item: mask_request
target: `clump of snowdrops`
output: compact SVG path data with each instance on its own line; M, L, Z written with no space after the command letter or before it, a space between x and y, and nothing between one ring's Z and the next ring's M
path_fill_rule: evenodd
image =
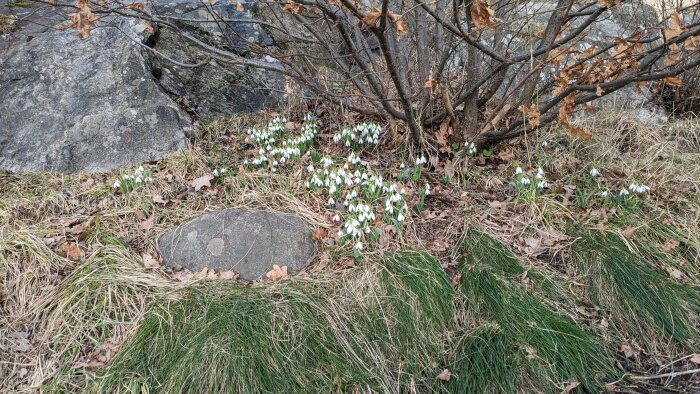
M266 128L258 129L250 129L246 131L248 135L246 142L254 144L259 148L256 157L250 160L244 160L244 166L251 166L254 168L260 168L267 167L273 172L278 171L278 168L292 161L298 161L309 149L313 144L318 131L317 120L310 114L304 117L299 133L292 132L290 125L286 119L282 117L277 117L271 120Z
M114 189L122 191L120 192L125 195L138 188L144 186L145 184L153 182L153 179L151 171L147 170L142 166L139 166L133 174L124 174L118 179L112 185Z

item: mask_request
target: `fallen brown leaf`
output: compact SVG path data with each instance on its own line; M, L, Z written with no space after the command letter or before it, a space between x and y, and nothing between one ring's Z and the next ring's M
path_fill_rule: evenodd
M153 202L159 204L166 205L169 201L170 200L166 200L159 194L157 194L153 196Z
M72 242L66 242L61 244L59 248L60 253L64 257L70 260L74 261L85 256L84 252L79 247L78 243Z
M190 182L190 186L192 186L193 187L195 191L199 191L204 187L210 187L211 185L210 181L214 179L215 178L211 175L205 175L203 176L195 179Z
M441 373L437 375L437 379L442 381L447 382L451 379L452 375L450 371L449 371L446 367Z
M219 274L219 278L225 280L237 280L239 276L240 275L236 272L232 271L220 271Z
M152 215L152 216L145 220L140 222L139 225L139 229L146 231L151 230L154 226L154 219L155 215Z
M670 252L679 246L680 244L677 240L673 239L669 239L661 246L661 250L667 253Z
M639 227L628 226L622 231L622 235L626 238L630 239L634 237L636 231Z
M272 270L267 273L266 272L266 277L271 280L274 281L282 279L288 277L287 266L283 266L275 265L277 264L273 265Z
M323 228L317 228L313 230L312 235L312 239L316 241L319 241L324 239L327 235L327 231Z
M148 253L147 253L142 256L142 259L143 263L146 268L157 268L161 266L160 261L150 254Z

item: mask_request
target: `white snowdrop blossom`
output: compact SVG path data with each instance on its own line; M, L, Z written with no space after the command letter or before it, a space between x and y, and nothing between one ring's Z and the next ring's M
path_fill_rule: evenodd
M249 162L255 167L258 168L266 166L271 162L271 168L274 172L280 164L285 164L293 160L298 160L301 156L305 154L312 145L318 132L318 129L315 118L309 114L305 116L299 133L293 134L287 130L287 119L278 117L271 120L268 124L267 128L261 129L249 129L245 131L248 135L246 142L255 144L259 147L257 156ZM248 165L249 161L245 160L243 165Z
M541 146L544 148L548 147L548 143L545 139L543 142L542 140Z
M601 197L606 198L608 197L609 193L608 191L603 191L600 193Z
M541 181L537 183L537 186L539 189L548 188L549 186L548 182L545 181Z
M650 190L650 187L646 185L642 184L638 184L634 182L630 184L628 188L629 190L638 194L642 194Z
M383 177L368 168L368 163L364 161L354 152L350 152L344 162L335 162L329 158L322 158L323 166L308 167L309 175L305 185L310 191L323 191L327 196L329 209L336 209L335 202L342 202L341 209L333 215L333 222L343 222L337 236L344 241L349 241L356 245L360 242L364 242L371 236L373 228L377 219L382 215L386 222L400 226L405 220L408 209L401 193L397 192L397 186L384 181Z
M540 179L544 179L544 174L545 176L544 170L543 172L542 168L538 168L536 175L535 174L535 179L542 180Z
M424 194L427 196L428 194L429 196L431 192L431 188L429 184L427 182L425 185L425 190Z
M467 151L468 155L473 156L475 156L477 152L477 149L474 143L472 142L468 144L465 141L465 148L467 148Z
M620 190L619 195L620 196L627 196L629 194L628 190L623 188L623 189Z
M401 162L399 167L400 169L404 169L405 167L405 163Z
M416 159L416 163L415 161L416 166L420 166L428 162L424 155L421 155L420 157Z
M521 184L526 185L530 185L531 183L530 179L525 177L524 177L520 180Z
M333 139L335 143L342 142L344 146L349 148L358 149L362 146L371 144L374 145L378 144L379 136L381 132L381 127L374 123L367 123L363 122L349 128L345 128L341 131L335 133Z
M599 175L600 173L598 169L594 168L592 168L589 173L591 177L595 177Z
M518 166L515 170L515 174L518 175L522 174L523 172L522 168Z
M143 166L139 166L134 172L133 174L123 174L120 179L115 180L112 186L115 189L119 189L124 195L132 191L136 188L144 185L153 182L152 175L150 171L145 169Z

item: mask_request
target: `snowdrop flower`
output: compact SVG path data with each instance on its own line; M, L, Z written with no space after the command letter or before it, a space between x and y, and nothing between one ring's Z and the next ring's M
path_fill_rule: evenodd
M623 189L620 190L619 195L621 196L625 196L629 194L628 190L623 188Z
M545 181L541 181L537 183L537 187L540 189L547 188L549 187L549 184Z
M608 191L604 191L599 194L604 198L607 198L609 194Z
M335 205L335 201L332 197L328 199L327 204L329 206L331 206Z
M217 169L214 169L213 171L213 175L214 177L218 177L219 175L219 173Z
M355 246L355 249L359 251L363 249L363 245L362 242L358 242Z
M465 143L465 147L469 148L468 149L468 154L473 156L474 155L476 154L477 150L475 145L472 141L468 146L466 142Z
M142 179L140 176L135 179L135 183L140 184L138 183L142 183Z
M532 184L531 183L530 179L526 178L522 178L521 180L521 184L526 185Z
M153 178L150 176L149 176L144 180L149 183L153 182Z
M630 190L636 193L641 194L645 192L651 190L649 189L651 188L646 185L639 185L635 183L633 183L627 188Z
M337 214L336 213L332 219L335 222L339 222L340 220L340 216Z
M425 186L425 194L426 196L430 194L431 189L430 185L426 183Z
M113 187L114 188L120 188L121 186L121 184L119 180L118 180L114 182Z
M143 172L145 171L143 166L140 166L137 170L138 173Z
M543 179L544 177L544 170L543 172L542 168L538 168L538 170L535 176L536 179Z
M515 170L515 174L518 175L523 173L523 172L522 168L518 166Z
M400 212L397 217L397 221L399 222L403 222L405 220L405 216Z
M591 177L595 177L599 175L600 173L597 168L592 168L589 173Z
M405 168L405 164L402 162L399 167L400 169L404 169Z
M545 148L548 146L548 143L545 139L541 144L542 147Z
M419 166L423 164L427 163L427 161L424 155L421 155L420 157L416 159L416 165Z

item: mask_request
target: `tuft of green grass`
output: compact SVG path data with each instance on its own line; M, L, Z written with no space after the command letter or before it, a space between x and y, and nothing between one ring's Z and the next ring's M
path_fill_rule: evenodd
M452 289L449 281L434 259L424 254L402 253L391 256L371 269L357 269L339 278L294 279L270 285L248 285L237 283L207 283L189 288L179 299L159 304L142 323L134 337L94 382L93 392L391 392L409 391L409 387L432 387L439 371L436 362L446 351L448 343L445 331L452 317Z
M612 321L620 328L642 339L648 343L662 343L661 339L665 336L690 349L698 342L698 318L700 314L700 293L695 289L671 280L667 274L655 269L653 264L631 251L622 236L609 232L604 233L594 230L584 231L576 233L581 236L572 246L572 257L581 272L586 275L593 303L608 312Z
M491 237L474 229L469 229L461 246L462 263L460 289L466 304L466 320L476 329L472 332L467 331L457 349L456 361L465 360L457 365L454 372L456 379L450 384L453 392L501 392L506 393L520 391L554 392L562 389L569 382L577 381L586 390L595 391L601 387L601 377L611 377L615 373L604 347L593 333L577 324L574 320L550 306L540 297L529 291L516 280L524 270L510 251Z

